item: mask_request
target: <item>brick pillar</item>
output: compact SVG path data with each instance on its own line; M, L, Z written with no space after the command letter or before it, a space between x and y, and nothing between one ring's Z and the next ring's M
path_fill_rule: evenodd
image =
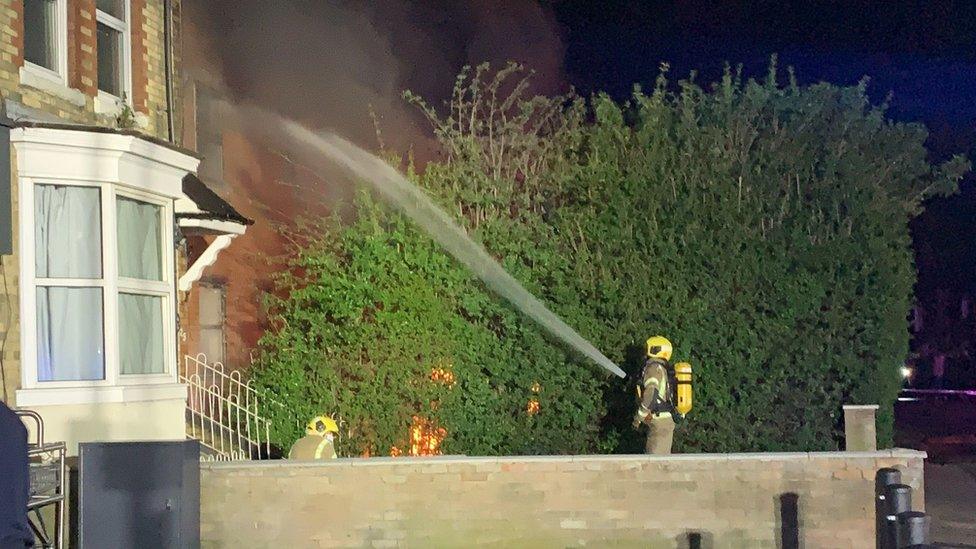
M844 405L845 431L845 450L850 451L875 451L877 447L876 426L875 416L879 405Z
M68 33L68 75L70 87L77 89L93 98L97 93L96 4L95 0L73 0L68 2L68 17L67 21Z
M131 0L130 7L130 29L132 54L132 97L128 99L133 109L148 115L148 93L149 81L148 70L149 58L146 27L147 23L146 10L146 0Z

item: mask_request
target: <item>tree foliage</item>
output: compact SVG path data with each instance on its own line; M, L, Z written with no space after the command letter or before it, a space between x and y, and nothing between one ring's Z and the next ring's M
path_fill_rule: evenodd
M461 73L444 114L409 93L406 97L426 113L447 155L410 176L460 221L524 285L632 375L627 382L608 378L495 297L400 215L362 194L353 221L325 220L299 228L289 271L281 275L268 305L275 327L262 339L262 356L253 378L287 405L271 411L283 445L296 439L298 419L334 411L344 420L340 450L347 455L382 454L409 444L409 426L418 416L446 428L445 453L502 454L640 451L639 435L630 428L642 341L652 334L666 334L676 345L676 357L695 365L695 409L675 434L679 451L828 450L840 445L842 403L879 403L881 443L891 439L891 407L899 387L899 369L908 351L907 316L915 277L907 223L928 196L952 193L969 164L960 157L935 167L927 160L923 127L893 122L856 86L778 84L775 63L765 81L743 80L734 70L706 89L689 80L669 83L665 66L652 91L637 90L624 105L603 96L532 97L519 66L492 73L484 66ZM431 379L433 371L450 371L453 383Z

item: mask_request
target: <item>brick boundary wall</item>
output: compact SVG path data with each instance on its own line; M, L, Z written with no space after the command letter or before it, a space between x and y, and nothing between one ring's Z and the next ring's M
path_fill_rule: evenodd
M797 538L801 548L874 547L874 475L881 467L896 467L903 471L903 482L913 487L914 508L924 510L923 473L924 453L907 450L867 452L675 455L667 457L639 456L575 456L474 458L463 457L343 459L331 462L233 462L201 464L201 547L545 547L778 548Z

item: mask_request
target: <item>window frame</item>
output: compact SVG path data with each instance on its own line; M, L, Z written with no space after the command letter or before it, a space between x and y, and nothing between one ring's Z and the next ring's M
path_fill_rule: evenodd
M208 363L213 364L225 364L227 353L227 339L226 334L227 318L226 314L227 310L227 289L225 284L209 281L200 284L197 294L198 340L198 347L203 351L203 335L205 330L219 331L220 335L220 361L216 357L206 356ZM203 292L212 291L218 293L217 297L219 317L219 323L215 324L205 323L203 319L203 311L202 302Z
M98 47L97 43L98 37L97 24L101 23L121 33L122 39L121 51L122 61L120 65L122 86L122 92L125 96L125 99L103 90L98 86L97 69L96 65L96 77L97 101L103 105L120 106L125 102L132 102L132 53L131 30L132 19L131 6L131 0L123 0L123 7L125 20L121 20L103 11L96 8L96 26L95 35L96 45L95 49L97 54Z
M114 313L118 318L118 296L123 293L134 295L162 297L164 333L163 341L164 349L164 372L154 374L122 374L121 363L117 361L117 375L119 379L134 380L141 382L167 382L176 374L176 344L175 246L171 245L174 240L174 201L146 192L113 184L112 216L113 228L113 256L116 282L115 293ZM161 280L157 281L127 278L118 274L117 210L116 201L120 198L126 198L160 207L160 228ZM120 333L118 329L114 333L114 353L119 354Z
M28 343L22 346L23 389L89 388L172 384L177 380L176 328L175 247L171 245L174 237L174 200L166 197L118 183L50 177L20 177L21 218L24 246L21 253L22 340ZM98 287L102 289L102 304L104 364L104 380L38 381L36 296L38 286ZM102 279L44 278L36 277L34 190L37 185L50 185L98 188L100 192ZM161 297L163 310L164 373L155 374L122 374L120 361L119 293ZM119 277L116 201L121 196L161 207L160 239L162 266L162 281L152 281Z
M56 54L55 69L51 69L31 62L24 57L21 70L59 85L67 87L68 79L68 52L67 29L67 0L55 0L55 42L52 46ZM26 35L27 30L25 25L24 31Z

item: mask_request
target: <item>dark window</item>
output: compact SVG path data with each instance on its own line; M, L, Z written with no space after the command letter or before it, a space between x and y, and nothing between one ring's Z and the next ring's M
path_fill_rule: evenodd
M25 25L24 48L24 57L26 61L53 71L58 71L57 40L57 0L24 0L24 21Z
M121 98L124 89L123 84L123 61L122 54L123 48L122 39L122 32L102 23L97 23L98 89Z

